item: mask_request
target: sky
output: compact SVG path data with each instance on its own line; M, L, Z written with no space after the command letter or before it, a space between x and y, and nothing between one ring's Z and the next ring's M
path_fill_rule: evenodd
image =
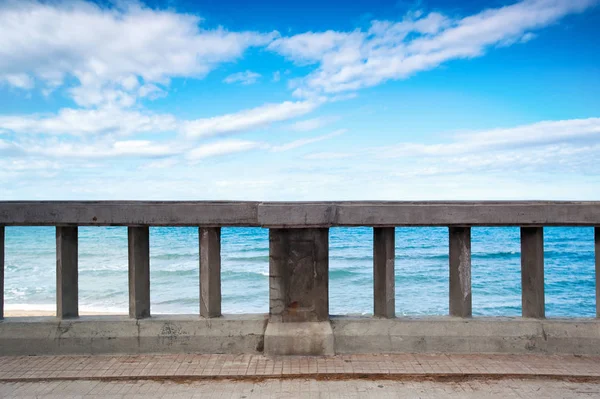
M600 200L600 0L476 0L232 1L223 0L73 1L0 0L0 200L509 200L513 199Z

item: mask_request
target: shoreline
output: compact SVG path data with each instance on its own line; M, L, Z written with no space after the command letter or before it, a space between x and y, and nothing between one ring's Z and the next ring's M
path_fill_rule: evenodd
M33 309L29 310L21 309L4 309L4 317L36 317L45 316L56 317L56 311L44 310L37 310ZM82 316L105 315L128 315L124 312L107 312L87 311L83 310L78 313Z

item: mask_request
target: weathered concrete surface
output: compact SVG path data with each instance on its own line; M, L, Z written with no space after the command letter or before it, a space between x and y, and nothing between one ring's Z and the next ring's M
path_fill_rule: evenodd
M0 321L4 316L4 280L5 258L5 230L4 226L0 226Z
M541 318L545 317L544 265L543 227L521 227L521 271L522 293L522 317Z
M451 227L449 230L449 312L451 316L462 317L470 317L472 313L471 271L471 229L468 227Z
M395 317L395 228L391 227L387 228L373 228L373 255L374 271L373 275L374 279L374 315L380 317L391 318Z
M328 229L269 229L269 268L270 320L276 322L284 322L327 321L329 317L328 277Z
M268 354L281 353L292 344L295 355L302 351L309 352L318 349L317 343L321 343L323 352L330 353L332 339L336 354L363 353L522 353L600 355L600 320L592 319L453 318L445 317L381 319L368 317L332 317L331 328L333 335L329 335L328 323L267 323L267 315L229 315L219 318L200 318L195 315L177 315L173 316L155 316L148 319L136 320L123 316L82 316L78 319L60 320L53 317L27 318L6 318L0 322L0 355L124 353L258 353L264 351Z
M210 399L233 398L265 399L270 398L326 398L330 399L359 398L364 399L375 398L482 399L527 399L556 398L567 399L596 398L600 397L600 384L592 380L585 381L536 379L504 379L500 380L468 379L457 377L456 381L436 381L435 378L410 380L392 380L388 378L378 378L343 380L318 380L307 378L261 379L263 378L243 380L237 379L190 381L182 383L175 378L171 381L155 380L115 380L89 381L13 382L0 382L0 396L15 399L79 399L88 398L95 399L108 397L126 399L171 398L195 398Z
M78 317L78 228L75 226L58 226L56 229L56 294L57 298L56 303L56 315L60 318L67 318Z
M596 250L596 317L600 318L600 227L596 227L594 230L594 239Z
M258 226L257 217L257 202L203 201L186 202L176 201L22 201L0 201L0 224L13 225L112 225L193 226Z
M218 353L238 354L262 352L264 332L267 321L266 315L229 316L213 319L200 318L194 315L161 316L146 319L136 320L123 316L82 316L78 319L58 320L53 317L25 318L7 318L0 322L0 355L86 354L117 353Z
M128 268L129 290L129 314L131 318L140 319L150 317L150 294L149 247L149 229L146 225L139 227L128 227Z
M295 202L287 203L267 202L258 204L258 223L266 227L313 227L358 226L389 227L398 226L503 226L576 225L587 226L600 224L600 202L588 202L502 201L406 202L367 201L363 202Z
M265 331L264 344L264 353L267 355L289 355L312 356L334 355L334 337L330 322L326 321L324 322L299 322L291 323L269 322Z
M132 201L0 201L0 225L122 225L191 226L217 227L222 226L305 227L360 226L388 227L399 226L512 226L569 225L596 226L600 224L600 202L499 201L429 202L387 202L383 201L345 202L225 202L206 201L184 202Z
M596 319L554 319L486 318L467 319L450 317L424 318L373 319L369 318L332 317L331 321L335 339L335 350L337 354L351 353L527 353L600 355L600 321Z
M200 261L200 315L204 317L217 317L221 315L221 229L217 227L213 228L200 228L199 233L200 249L199 247Z

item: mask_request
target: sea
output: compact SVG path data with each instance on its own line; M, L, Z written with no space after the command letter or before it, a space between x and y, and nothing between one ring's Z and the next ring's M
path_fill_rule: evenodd
M396 228L396 311L398 316L448 315L448 228L426 227L404 228ZM594 232L592 227L548 227L544 230L546 317L595 317ZM519 316L521 312L520 244L518 227L472 228L472 295L474 316ZM10 310L54 310L56 291L55 231L53 227L6 227L5 250L5 309ZM198 228L169 227L150 228L151 313L199 314L199 260ZM79 227L79 302L81 311L113 313L128 312L127 227ZM222 228L222 313L268 313L268 230L259 228ZM351 314L373 314L372 228L330 228L329 293L330 313L334 315Z

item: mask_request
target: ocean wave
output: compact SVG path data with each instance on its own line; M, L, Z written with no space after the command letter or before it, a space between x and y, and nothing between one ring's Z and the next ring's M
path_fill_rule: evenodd
M330 260L335 261L356 261L360 262L367 261L372 261L373 258L372 255L366 255L362 256L358 255L351 255L347 256L341 255L331 254L330 256Z
M258 278L262 279L269 276L269 273L266 271L254 271L250 270L246 271L233 271L229 270L225 271L222 270L222 277L225 278L235 279L236 278L251 278L255 279Z
M199 297L179 297L177 298L159 301L154 304L159 305L170 305L174 304L179 305L186 305L195 304L199 302Z
M240 253L249 252L262 252L268 254L269 250L268 242L266 246L249 246L239 247L236 245L229 248L224 244L222 244L222 252L225 253L233 253L242 252Z
M151 255L150 260L176 260L183 259L198 260L199 256L198 253L165 253L167 254Z
M346 278L350 277L359 278L369 278L371 277L371 273L365 273L357 271L355 271L347 269L330 269L329 271L329 275L330 279L337 278Z
M155 277L163 277L182 276L186 276L195 275L199 273L199 267L187 269L169 269L155 270L151 270L151 275Z
M255 256L225 256L223 257L223 261L242 262L269 262L269 256L267 255L259 255Z

